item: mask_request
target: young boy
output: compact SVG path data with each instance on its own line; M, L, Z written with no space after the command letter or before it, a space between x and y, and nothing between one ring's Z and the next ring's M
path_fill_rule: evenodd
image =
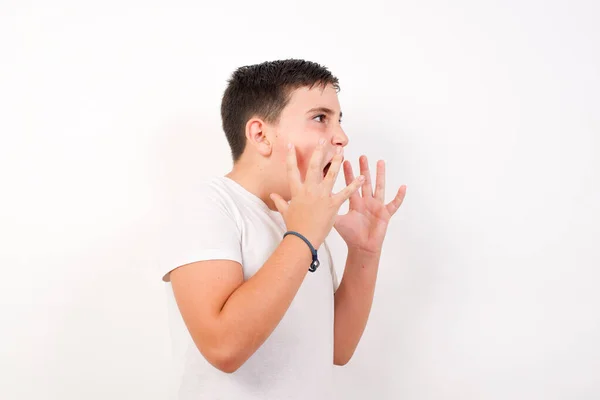
M186 359L180 390L180 399L257 399L266 400L335 398L332 383L332 365L345 365L351 358L363 333L371 307L382 245L390 219L403 202L407 187L402 186L390 203L384 204L385 174L383 161L378 162L374 189L365 155L360 157L360 176L355 178L351 164L343 159L343 150L349 141L341 126L341 112L338 100L338 81L325 67L303 60L284 60L243 67L233 73L223 97L221 111L224 130L231 149L234 164L231 172L197 185L193 203L181 207L171 221L173 231L164 247L166 258L162 265L165 281L170 282L177 306L187 328ZM339 286L325 238L334 226L349 247L343 278ZM342 163L347 187L337 194L331 192ZM338 209L346 199L350 201L348 214L338 215Z

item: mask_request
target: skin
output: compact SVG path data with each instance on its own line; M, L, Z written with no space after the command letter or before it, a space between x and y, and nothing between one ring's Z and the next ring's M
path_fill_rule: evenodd
M188 329L197 347L210 363L225 372L234 372L254 353L273 331L287 310L306 275L310 254L305 243L293 236L287 236L259 271L244 282L241 264L226 260L204 261L181 266L171 272L170 277L176 301ZM249 119L245 127L247 142L244 152L227 176L264 201L270 209L282 212L285 220L295 207L300 216L304 203L312 202L326 209L331 189L343 158L343 149L349 142L340 124L341 112L336 90L330 85L298 88L291 93L289 101L276 122L268 122L256 117ZM365 179L361 184L356 180L350 162L344 161L343 167L346 183L353 190L346 190L350 205L348 214L333 216L334 226L348 246L348 255L343 277L335 294L334 345L334 364L343 366L351 359L366 326L372 303L382 247L389 222L404 201L406 186L401 186L390 203L385 204L385 165L382 160L377 163L375 184L371 179L367 158L363 155L359 159L360 173ZM321 170L333 159L333 165L328 176L329 182L323 182L322 173L311 173L307 181L307 170L311 161ZM295 204L289 187L294 187L299 200ZM288 148L292 144L293 154Z

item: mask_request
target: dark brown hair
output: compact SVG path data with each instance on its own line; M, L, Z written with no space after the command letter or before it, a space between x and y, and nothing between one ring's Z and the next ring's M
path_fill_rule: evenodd
M339 91L338 79L326 68L316 63L298 59L288 59L267 62L238 68L230 78L222 99L221 108L222 126L231 149L231 153L234 163L240 158L246 146L245 127L248 120L256 116L270 123L277 123L281 113L289 101L291 92L299 87L332 84L337 91Z

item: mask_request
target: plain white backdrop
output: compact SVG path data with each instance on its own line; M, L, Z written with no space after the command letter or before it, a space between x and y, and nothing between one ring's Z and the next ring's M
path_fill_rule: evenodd
M172 355L165 288L156 265L161 214L193 182L213 174L223 175L232 166L219 115L220 99L231 71L240 66L280 58L304 58L327 65L340 80L344 126L351 140L345 156L356 165L359 154L388 161L388 196L404 183L408 188L406 199L388 231L371 317L355 356L347 366L335 369L340 399L527 399L599 399L600 395L600 59L600 4L595 1L392 1L214 2L54 2L4 0L0 5L0 317L0 398L5 399L173 399L176 361ZM344 244L334 232L330 237L340 277L343 272Z

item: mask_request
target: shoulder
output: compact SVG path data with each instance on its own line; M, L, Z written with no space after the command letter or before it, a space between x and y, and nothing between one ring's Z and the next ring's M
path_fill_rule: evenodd
M213 176L208 178L205 178L195 183L192 187L192 192L200 198L205 199L221 201L225 200L231 196L231 192L227 185L224 177L217 176Z
M207 178L191 184L174 199L170 203L167 208L166 214L167 225L174 225L176 229L183 227L188 227L194 225L199 226L203 226L210 229L215 225L219 226L225 222L229 222L225 225L231 226L231 223L238 225L240 215L237 204L235 195L228 186L223 178L217 176Z
M175 206L177 207L181 206L188 210L190 209L218 209L226 212L236 207L236 196L227 183L224 177L217 176L213 176L194 183L189 189L186 194Z

